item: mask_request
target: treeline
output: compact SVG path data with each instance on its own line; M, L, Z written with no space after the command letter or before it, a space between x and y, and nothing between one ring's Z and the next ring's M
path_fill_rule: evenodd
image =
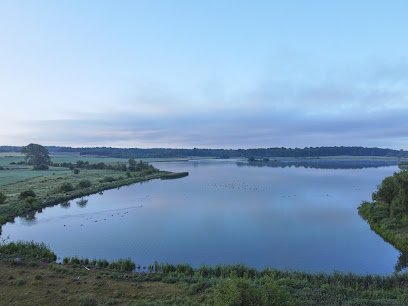
M158 169L146 162L141 161L137 162L131 158L128 160L128 164L124 163L110 164L106 164L102 162L96 163L90 163L86 161L79 160L74 163L69 162L55 163L56 162L51 163L51 166L56 167L61 167L70 168L71 170L78 169L88 169L92 170L97 169L101 170L105 169L109 170L124 171L136 172L143 171L150 171L149 174L160 171Z
M82 155L90 155L123 158L166 158L189 157L203 157L226 158L237 157L246 158L253 157L257 158L272 157L315 157L338 156L372 156L395 157L408 157L408 151L378 148L370 148L354 146L315 147L297 148L267 148L245 149L207 149L203 148L185 149L157 148L146 149L136 148L122 148L102 147L82 148L47 146L46 147L50 153L62 153L66 152L75 153ZM20 152L23 147L11 146L0 146L0 152Z

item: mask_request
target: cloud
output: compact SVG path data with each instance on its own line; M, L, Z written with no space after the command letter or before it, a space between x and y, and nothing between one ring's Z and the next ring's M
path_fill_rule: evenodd
M42 118L14 122L2 136L10 144L24 144L32 140L49 145L143 147L195 147L228 148L271 147L295 147L333 145L356 145L407 148L408 80L407 65L400 65L396 62L380 62L357 66L353 71L339 67L334 70L306 71L296 71L296 77L291 77L295 64L278 78L274 75L253 87L248 86L232 91L220 77L207 82L196 91L190 90L170 89L158 82L140 82L125 95L121 95L117 101L103 104L97 108L76 109L59 117L64 120L46 120ZM13 130L26 131L18 134Z
M40 139L47 144L85 146L157 147L181 147L238 148L261 147L278 147L282 146L297 147L329 145L353 145L399 147L407 138L408 123L406 119L408 115L408 110L401 109L349 115L347 117L337 116L303 115L299 113L292 114L287 111L249 112L245 110L240 110L217 112L207 112L172 115L157 115L153 117L144 117L139 114L119 113L108 116L85 119L58 120L38 120L27 122L27 127Z

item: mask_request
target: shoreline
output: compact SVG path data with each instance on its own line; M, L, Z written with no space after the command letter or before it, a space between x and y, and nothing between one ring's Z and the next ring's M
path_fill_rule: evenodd
M385 241L390 244L400 252L408 252L408 229L403 225L390 218L384 218L376 219L373 210L373 203L367 202L363 202L358 208L358 212L361 217L368 223L371 229Z
M165 171L161 171L159 172L142 176L137 176L126 178L120 178L110 182L103 182L84 188L76 189L63 193L38 197L31 205L23 200L13 201L10 203L0 205L0 236L2 232L2 226L8 222L14 222L15 218L34 212L39 212L44 208L54 206L64 202L98 193L103 191L121 187L154 179L174 179L188 176L188 172L176 173ZM26 181L20 182L20 184L25 182ZM84 177L86 180L86 175Z

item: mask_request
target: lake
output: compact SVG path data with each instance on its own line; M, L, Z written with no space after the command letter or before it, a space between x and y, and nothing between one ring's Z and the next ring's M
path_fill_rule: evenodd
M344 272L392 274L396 265L405 267L404 260L405 256L372 231L367 223L358 216L357 209L362 200L371 200L371 195L384 178L400 170L395 166L389 166L347 169L324 167L260 167L233 160L197 160L193 161L154 163L159 169L177 172L188 171L189 177L171 180L154 180L123 187L87 197L88 202L80 206L75 199L68 204L45 208L41 213L16 218L15 222L4 224L2 238L9 236L11 240L30 240L47 242L60 258L76 255L80 257L114 259L130 257L137 265L146 266L154 262L189 263L195 267L220 263L243 263L258 268L268 267L321 272L340 271Z

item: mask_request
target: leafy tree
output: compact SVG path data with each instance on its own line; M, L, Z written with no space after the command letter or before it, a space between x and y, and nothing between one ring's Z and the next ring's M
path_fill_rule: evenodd
M52 162L51 161L48 150L44 147L38 144L34 144L32 143L27 146L23 147L21 151L25 156L25 160L31 165L37 166L44 165L48 165Z
M35 198L36 196L35 192L32 190L26 190L22 192L21 192L19 196L18 197L20 200L25 199L28 197L32 197Z
M77 187L82 189L83 188L87 188L91 186L92 184L90 180L82 180L78 183Z
M128 171L136 171L136 164L137 164L135 160L132 158L128 160L129 165L128 169L130 170Z

